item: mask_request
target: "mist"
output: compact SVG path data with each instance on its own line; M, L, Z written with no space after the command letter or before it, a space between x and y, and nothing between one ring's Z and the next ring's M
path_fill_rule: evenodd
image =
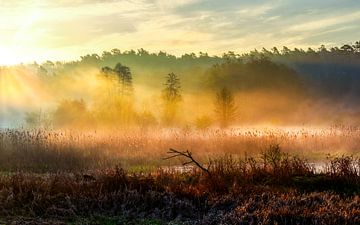
M358 124L360 108L358 103L360 80L358 73L360 65L360 54L358 50L349 51L338 48L330 50L309 51L289 50L280 52L276 49L251 52L240 55L231 52L218 56L210 56L205 53L197 55L193 53L177 57L164 53L150 53L142 49L138 51L126 51L122 53L117 48L100 56L95 54L84 56L78 61L66 62L47 62L40 64L33 64L2 67L0 71L1 83L1 114L0 121L1 127L12 127L17 126L62 128L63 127L79 127L83 128L160 126L171 127L197 127L200 120L206 120L206 127L219 126L219 118L215 111L216 94L223 88L228 89L234 101L234 115L230 121L230 127L266 124L278 126L311 125ZM166 76L172 73L178 78L178 101L174 104L164 99ZM121 70L116 70L118 64L129 72L129 80L125 84ZM171 103L173 108L168 123L164 119L166 108ZM118 90L129 89L125 94ZM344 58L352 59L344 62Z

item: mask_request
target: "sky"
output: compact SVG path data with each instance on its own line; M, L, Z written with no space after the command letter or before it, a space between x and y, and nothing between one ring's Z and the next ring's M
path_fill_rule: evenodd
M100 54L105 50L116 48L123 50L138 49L143 48L152 52L165 51L177 55L192 52L207 52L212 55L230 51L234 51L240 53L256 49L287 46L291 48L298 47L304 48L311 47L318 47L322 44L329 46L337 46L360 40L360 0L354 0L173 0L52 0L0 0L0 65L33 62L41 62L46 60L59 61L77 60L82 55L94 53Z

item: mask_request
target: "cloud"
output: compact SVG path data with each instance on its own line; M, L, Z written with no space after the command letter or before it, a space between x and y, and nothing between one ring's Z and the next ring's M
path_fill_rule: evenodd
M360 4L358 0L320 0L316 1L304 0L226 0L222 1L214 0L74 0L45 1L33 0L27 1L15 0L2 3L0 10L0 49L8 54L15 61L22 61L45 60L45 56L53 60L76 59L79 55L117 48L123 49L138 48L143 48L156 51L161 50L176 54L181 54L187 52L207 51L211 54L219 54L225 51L233 50L241 52L263 47L281 46L285 45L302 47L319 45L323 43L329 43L340 44L355 40L359 37Z
M345 23L352 22L356 22L360 25L360 12L356 12L344 15L336 16L332 16L328 18L297 24L292 26L287 30L291 31L295 31L299 32L316 30L320 30L329 27Z

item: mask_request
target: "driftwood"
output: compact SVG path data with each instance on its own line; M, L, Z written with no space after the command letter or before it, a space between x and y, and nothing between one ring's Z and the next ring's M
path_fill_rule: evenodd
M165 160L166 160L177 157L184 157L190 160L190 161L183 163L183 166L193 163L194 164L204 172L210 176L211 176L211 174L208 168L206 168L199 163L199 162L194 159L191 152L187 150L182 152L183 151L179 151L172 148L171 147L167 153L171 155L171 156L163 158Z

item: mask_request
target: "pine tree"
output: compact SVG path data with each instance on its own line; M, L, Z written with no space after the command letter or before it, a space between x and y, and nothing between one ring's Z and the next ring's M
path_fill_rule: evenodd
M162 96L164 104L164 108L163 117L165 123L169 125L173 123L176 117L179 102L183 99L182 98L180 91L181 88L180 81L176 74L172 73L169 73L166 78L165 87L163 90Z
M131 95L133 90L132 85L132 75L129 67L125 66L120 63L117 63L113 71L114 71L118 78L120 85L120 92L121 96L127 95Z

